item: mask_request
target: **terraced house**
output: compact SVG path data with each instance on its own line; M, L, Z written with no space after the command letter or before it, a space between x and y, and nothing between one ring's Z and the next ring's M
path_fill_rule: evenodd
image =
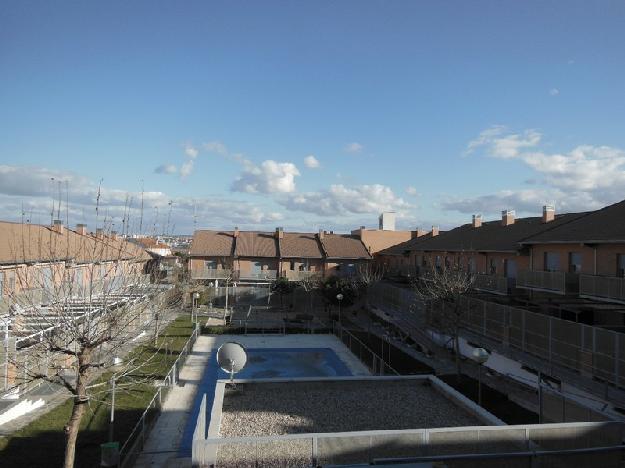
M408 242L383 250L376 255L376 262L388 267L388 279L431 281L432 269L458 268L475 274L474 290L464 298L464 336L475 343L497 349L530 367L563 381L573 382L624 407L625 403L625 254L625 200L598 210L580 213L556 214L553 207L545 206L541 217L515 218L513 211L503 211L501 220L482 222L481 216L474 216L472 222L438 235L420 236Z
M114 232L106 233L100 228L94 233L87 232L87 225L79 224L74 231L64 226L61 221L55 220L51 226L5 222L0 222L0 301L2 312L6 313L10 305L14 302L36 306L43 305L60 297L77 297L112 290L125 284L130 277L134 280L145 280L146 269L151 257L141 248L127 242Z
M372 256L358 235L338 234L321 230L317 233L306 233L286 232L281 228L276 228L275 232L243 231L236 228L232 231L199 230L195 232L190 253L189 267L192 279L217 281L227 278L243 282L265 282L281 277L296 281L308 275L317 274L322 276L337 275L350 275L356 273L359 265L371 263Z

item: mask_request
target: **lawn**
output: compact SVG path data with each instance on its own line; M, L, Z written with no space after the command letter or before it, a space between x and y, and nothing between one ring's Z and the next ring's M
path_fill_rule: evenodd
M31 468L61 466L64 454L64 437L63 428L71 413L71 399L65 402L8 438L0 438L0 466L15 467L22 466ZM110 405L105 402L93 402L88 412L83 418L77 444L76 467L93 467L100 465L100 444L108 440L108 428L110 412ZM159 354L137 372L136 377L147 376L154 379L162 379L168 371L193 330L189 316L185 314L174 321L164 330L159 338ZM156 391L155 387L149 383L134 384L130 390L116 392L115 433L114 440L123 443L127 438ZM154 343L149 342L133 350L129 355L143 361L154 355ZM103 374L98 381L109 381L111 374ZM164 345L165 341L169 352L165 352Z

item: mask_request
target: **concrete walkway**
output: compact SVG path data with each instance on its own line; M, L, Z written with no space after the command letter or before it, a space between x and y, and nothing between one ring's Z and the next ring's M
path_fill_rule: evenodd
M163 411L152 430L142 453L135 464L135 468L167 468L191 466L191 459L177 458L183 433L192 410L200 382L208 363L220 345L228 341L235 341L249 348L331 348L354 375L370 375L368 370L334 335L304 335L270 335L260 336L226 335L200 336L197 340L192 352L180 373L180 385L171 390L163 406Z

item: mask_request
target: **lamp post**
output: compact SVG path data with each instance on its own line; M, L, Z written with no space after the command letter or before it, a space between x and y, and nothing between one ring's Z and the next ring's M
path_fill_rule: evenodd
M339 293L338 295L337 293L336 299L338 300L339 304L339 318L339 325L341 325L341 301L342 301L344 297L343 294Z
M194 322L194 312L195 314L195 321L197 321L197 311L196 313L197 302L200 296L201 295L197 292L194 292L193 295L192 307L192 311L191 318L193 324Z
M472 353L473 358L478 364L478 405L482 406L482 395L481 374L481 370L484 363L486 363L490 356L487 350L483 348L475 348Z

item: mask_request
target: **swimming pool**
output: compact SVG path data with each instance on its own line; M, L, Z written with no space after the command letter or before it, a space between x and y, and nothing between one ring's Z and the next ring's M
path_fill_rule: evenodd
M248 360L244 369L234 376L238 379L297 378L308 377L315 377L352 376L351 372L347 366L331 348L247 348ZM185 427L180 446L179 457L191 457L192 439L203 395L206 394L207 400L207 425L209 422L210 414L215 394L216 381L220 379L228 379L229 375L218 367L215 356L217 351L214 350L198 388L194 403Z

